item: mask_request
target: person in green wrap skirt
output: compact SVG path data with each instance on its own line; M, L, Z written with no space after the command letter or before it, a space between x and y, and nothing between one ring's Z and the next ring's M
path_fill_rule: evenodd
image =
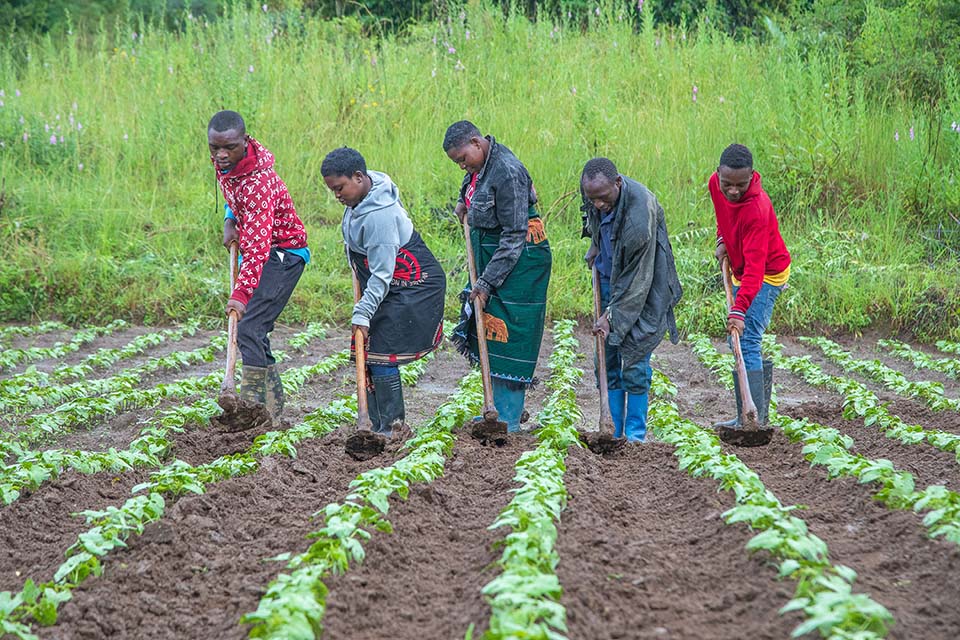
M534 374L544 329L546 302L552 258L543 223L536 209L537 198L529 172L511 151L492 136L486 136L470 121L459 121L449 126L442 145L446 155L466 173L460 187L456 210L459 219L467 216L478 276L476 286L471 290L469 283L462 293L463 312L450 340L474 363L479 361L475 320L468 314L469 304L479 298L484 314L495 407L510 432L519 431L526 390L535 381Z

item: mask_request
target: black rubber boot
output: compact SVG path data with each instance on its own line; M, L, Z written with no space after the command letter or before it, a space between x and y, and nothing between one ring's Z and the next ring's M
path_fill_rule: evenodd
M738 375L737 377L736 371L732 371L732 376L734 384L734 394L737 411L736 417L730 420L718 422L713 424L713 428L736 428L740 426L742 413L742 403L740 393Z
M266 381L266 389L265 404L274 422L278 422L284 407L284 395L282 381L276 365L269 365L267 368Z
M763 370L746 371L751 396L757 409L757 420L760 425L764 425L767 423L769 404L767 396L765 395L764 374Z
M240 399L246 401L256 404L266 405L267 385L267 368L242 365L241 370L241 381L239 393Z
M769 409L773 392L773 362L770 360L762 360L763 370L763 379L764 401L762 405L755 400L758 408L758 416L761 425L767 425L769 421Z
M401 380L399 373L386 376L373 376L374 394L376 398L377 418L372 417L374 403L370 403L371 420L374 432L390 437L395 429L403 425L405 418L405 411Z
M374 385L374 389L367 388L367 406L368 414L371 424L371 430L376 433L379 433L381 428L379 406L380 397L376 392L376 385Z

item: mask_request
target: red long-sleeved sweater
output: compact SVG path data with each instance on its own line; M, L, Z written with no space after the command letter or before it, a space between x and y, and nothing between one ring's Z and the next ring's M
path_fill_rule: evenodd
M274 170L274 157L272 153L250 136L247 143L246 156L227 174L217 173L217 178L226 201L236 216L239 235L239 247L243 259L231 298L246 305L257 287L272 247L283 248L303 248L307 246L306 230L297 214L286 186Z
M791 259L779 230L778 220L769 197L762 187L760 174L755 171L747 191L739 202L730 202L720 190L718 173L714 172L708 184L716 215L717 229L717 241L725 244L733 275L741 284L728 317L743 320L747 311L762 285L764 276L782 273L790 264Z

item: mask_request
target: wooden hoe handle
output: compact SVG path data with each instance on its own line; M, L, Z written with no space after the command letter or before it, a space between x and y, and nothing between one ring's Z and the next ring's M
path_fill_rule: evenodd
M741 402L744 416L749 418L743 421L743 425L751 425L756 428L757 422L757 409L750 392L745 366L740 345L740 337L735 333L731 333L730 336L734 354L736 373L739 384ZM732 284L728 258L724 257L721 263L722 278L726 295L728 312L733 306Z
M484 400L484 420L497 420L499 416L495 408L493 400L490 368L483 311L479 299L474 299L474 307L483 390ZM475 289L478 277L470 234L470 227L465 215L463 221L466 246L466 251L471 290Z
M228 315L228 332L227 355L224 379L221 388L222 392L235 392L235 372L237 360L237 326L239 319L238 314L232 310ZM232 295L237 276L238 250L238 245L235 241L230 244L229 249L230 295Z

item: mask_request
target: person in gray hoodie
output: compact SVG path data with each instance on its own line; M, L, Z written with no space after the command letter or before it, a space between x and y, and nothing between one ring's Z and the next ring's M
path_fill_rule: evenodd
M444 334L442 322L446 284L444 271L416 230L400 199L398 188L386 174L368 170L363 156L354 149L343 147L330 152L322 162L321 173L325 183L345 209L342 221L342 232L348 259L360 286L360 296L352 310L352 336L360 329L366 343L369 378L368 409L374 432L389 436L404 422L405 414L401 383L398 366L423 357L438 347Z

